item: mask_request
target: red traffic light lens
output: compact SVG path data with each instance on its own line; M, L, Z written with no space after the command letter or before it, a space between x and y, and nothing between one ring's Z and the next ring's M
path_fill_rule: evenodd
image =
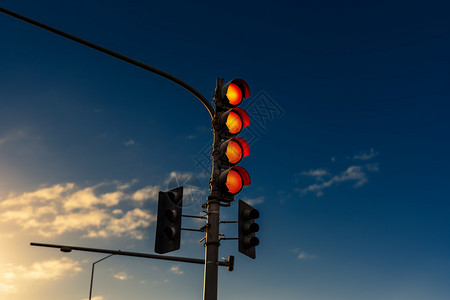
M219 121L220 133L223 137L227 137L234 136L240 133L242 129L250 124L250 119L247 113L244 109L240 108L234 108L220 114Z
M233 134L237 134L242 130L243 124L241 117L235 112L233 111L231 111L228 115L226 122L227 123L225 123L228 129L229 133Z
M234 83L230 83L227 89L226 96L228 100L231 105L236 106L240 104L242 102L243 98L242 92L240 87L236 84Z
M235 107L241 104L244 99L250 97L250 90L248 84L242 79L233 79L233 80L223 85L221 91L220 95L221 99L220 98L221 105L224 105L226 107Z
M227 148L225 154L227 158L229 163L234 164L236 164L242 159L243 155L243 150L241 146L238 142L231 140L230 140L227 145Z
M240 192L243 186L246 186L250 184L250 178L248 172L242 167L235 166L231 168L220 173L218 180L221 191L227 195L234 195Z
M238 164L242 159L250 154L249 146L247 142L243 138L237 137L232 137L232 138L222 142L221 143L218 150L219 161L221 168L226 168Z
M234 170L230 170L227 175L226 183L225 184L228 189L228 193L235 194L239 193L243 186L243 180L241 176L238 172Z

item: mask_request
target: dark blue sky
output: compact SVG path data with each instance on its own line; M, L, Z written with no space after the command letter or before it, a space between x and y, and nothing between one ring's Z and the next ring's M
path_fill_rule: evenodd
M183 79L211 100L216 78L245 78L253 94L246 104L253 124L242 135L251 141L251 155L242 162L253 182L239 194L242 199L254 203L261 213L257 258L254 262L238 253L234 242L222 243L220 256L236 255L236 271L220 273L220 299L275 299L329 300L334 299L448 299L450 270L449 172L450 132L449 112L450 86L450 38L449 5L444 1L266 1L212 3L121 1L1 1L1 6L161 69ZM3 14L0 19L0 195L2 220L1 243L9 245L0 258L5 274L0 292L12 300L30 297L58 298L69 290L77 300L85 298L91 262L98 258L87 253L64 256L51 250L29 249L30 240L152 252L156 203L149 192L172 186L174 178L201 188L186 211L199 214L208 180L198 162L205 165L212 138L209 114L195 97L168 80ZM98 272L97 300L140 299L153 295L155 299L197 299L201 297L202 268L161 262L113 258ZM200 235L186 233L183 247L176 255L203 257ZM63 275L49 278L26 276L50 259L58 262ZM92 207L92 211L69 206L71 197L82 191ZM237 205L222 209L224 219L235 219ZM62 272L68 264L82 268L75 275ZM117 203L103 195L119 191ZM87 220L84 224L71 227L72 219ZM58 214L69 220L57 228ZM229 237L235 234L231 226L222 229ZM140 201L137 192L148 193ZM63 191L57 188L73 182Z

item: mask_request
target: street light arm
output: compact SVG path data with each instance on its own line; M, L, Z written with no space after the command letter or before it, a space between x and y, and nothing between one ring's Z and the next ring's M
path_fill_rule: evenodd
M69 39L104 53L124 61L151 72L163 77L179 85L188 91L199 99L204 105L213 119L214 110L211 104L201 93L185 82L174 76L170 74L123 55L77 37L52 27L36 21L8 10L0 7L0 12L4 13L11 16L31 24Z
M92 294L93 282L94 276L94 272L95 264L100 262L116 254L111 254L107 256L94 262L92 265L91 275L90 288L89 296L89 300L91 300Z

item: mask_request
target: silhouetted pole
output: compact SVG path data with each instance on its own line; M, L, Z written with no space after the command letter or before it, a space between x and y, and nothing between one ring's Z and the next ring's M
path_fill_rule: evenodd
M115 254L111 254L93 263L92 266L91 278L90 285L89 300L91 300L93 284L94 272L95 264L100 262L114 255Z

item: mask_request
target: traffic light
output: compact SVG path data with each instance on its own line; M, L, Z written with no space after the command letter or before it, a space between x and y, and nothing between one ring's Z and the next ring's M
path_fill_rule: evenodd
M230 202L234 200L234 196L241 191L243 186L247 186L251 183L249 174L244 168L236 166L244 157L249 155L250 151L248 143L242 138L237 136L245 126L250 125L250 119L247 113L244 109L237 107L246 98L250 96L250 90L248 85L243 79L235 79L225 84L221 80L216 90L215 97L215 109L214 126L216 134L219 136L220 142L216 151L215 161L219 164L220 170L216 177L218 189L222 197L220 200Z
M254 259L255 259L256 255L255 251L255 247L259 245L259 239L254 234L259 231L259 225L255 221L255 219L259 218L259 211L249 205L243 201L239 199L238 216L238 250L242 253Z
M157 225L156 229L155 250L156 253L162 254L180 249L181 229L182 209L183 187L181 186L166 192L159 192L158 203Z

